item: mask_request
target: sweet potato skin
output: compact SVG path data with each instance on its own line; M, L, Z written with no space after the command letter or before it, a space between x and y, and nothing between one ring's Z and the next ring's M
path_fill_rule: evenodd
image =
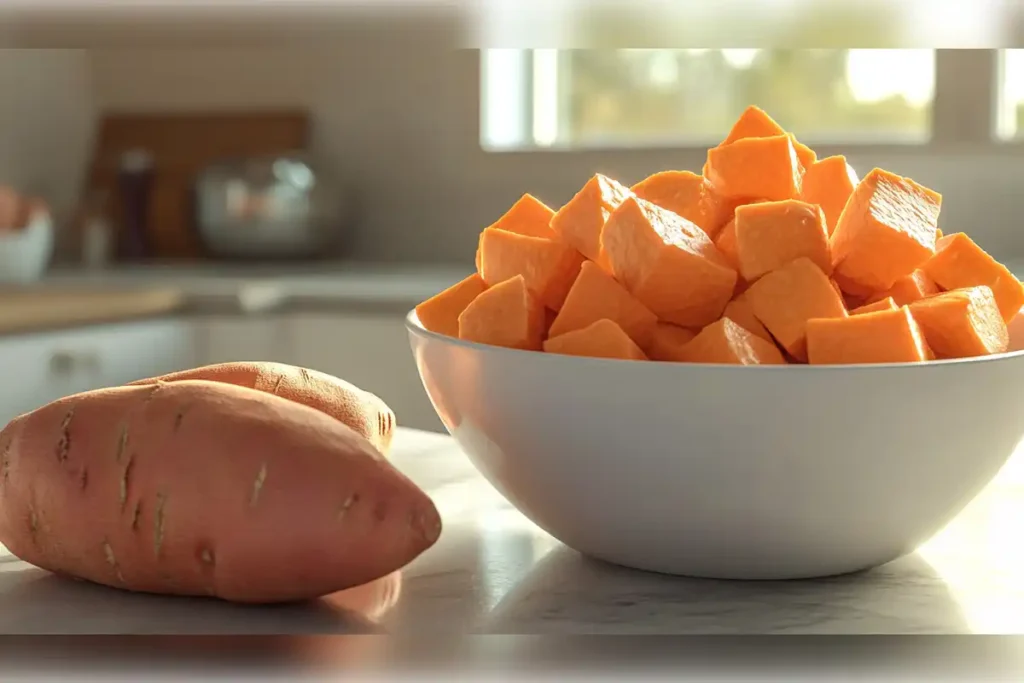
M0 434L0 541L17 557L47 570L127 590L184 595L208 595L239 602L264 603L309 599L367 583L399 569L436 542L442 523L430 499L352 429L323 412L277 396L222 382L184 380L97 390L66 397L14 419Z
M327 413L353 429L386 455L389 451L396 424L395 414L382 399L339 378L317 371L274 362L233 362L206 366L136 381L131 385L152 384L158 381L171 382L186 380L202 380L224 382L280 396Z

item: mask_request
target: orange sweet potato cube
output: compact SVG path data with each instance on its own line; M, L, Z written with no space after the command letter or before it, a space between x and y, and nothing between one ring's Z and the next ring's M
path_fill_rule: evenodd
M939 286L948 290L987 285L992 291L1005 322L1012 320L1024 304L1024 288L1016 277L1005 266L994 259L964 233L952 233L939 240L935 256L925 263L922 268Z
M697 332L691 329L659 321L656 326L647 347L642 347L647 356L653 361L667 361L680 362L680 350L696 336Z
M798 198L801 192L801 178L803 170L790 137L785 134L771 137L746 138L709 150L705 175L716 193L725 198L762 198L768 200L778 200Z
M819 205L824 213L829 235L833 234L841 214L858 181L857 175L844 156L838 155L825 158L805 166L806 168L803 178L802 197L806 202Z
M548 334L553 337L586 327L604 318L613 321L642 349L649 343L657 322L657 316L641 303L618 282L592 261L586 260L560 311L551 325Z
M981 356L1006 352L1009 343L1007 327L991 289L987 286L982 285L968 288L953 290L910 303L909 310L919 325L927 342L938 358L957 358Z
M738 207L735 212L736 253L741 277L748 282L753 282L765 274L801 257L810 258L825 274L830 274L832 270L830 247L823 212L817 205L795 200L783 200L750 204Z
M550 221L555 212L545 204L527 192L502 216L490 227L530 236L549 238L554 238L555 234L550 228ZM476 269L480 272L480 251L478 246L475 263Z
M547 238L551 238L555 236L550 227L550 223L555 212L545 204L527 192L502 216L490 227L530 236Z
M416 307L416 313L422 325L427 329L433 332L457 338L459 334L458 318L468 305L480 294L486 289L486 285L481 277L477 274L473 274L423 302Z
M823 271L806 257L797 259L766 275L750 286L745 295L755 315L764 325L778 343L797 361L807 361L806 332L807 321L813 318L844 318L848 316L843 300Z
M861 303L865 302L877 293L868 287L859 284L851 280L840 273L833 271L832 275L832 279L839 291L848 299Z
M744 291L727 304L723 313L723 317L731 319L734 322L757 336L767 341L774 342L770 334L761 322L756 317Z
M786 131L763 110L755 105L749 105L741 114L733 125L728 135L721 144L726 145L745 138L756 138L786 135Z
M817 161L817 154L809 147L799 142L793 134L788 133L798 158L802 167L805 171L811 165Z
M642 303L662 320L687 327L701 327L719 318L735 287L737 274L704 232L690 221L642 199L631 197L624 201L607 220L602 237L602 245L614 276Z
M866 175L853 191L831 237L832 255L836 273L856 284L876 292L888 290L900 278L912 273L935 253L937 221L941 206L941 195L906 178L875 168Z
M731 218L733 203L719 197L703 177L688 171L664 171L653 174L631 188L636 196L675 213L692 222L714 238Z
M544 305L556 311L560 309L583 263L583 256L572 247L556 239L548 239L524 235L488 227L482 233L480 239L480 274L487 285L492 286L518 275L523 275L527 286Z
M733 270L739 271L739 260L737 250L737 243L735 217L724 226L713 242Z
M810 364L848 364L922 362L928 360L928 352L920 328L906 306L893 310L880 311L843 318L826 318L812 319L807 322L807 347Z
M616 181L601 174L595 174L571 200L557 211L551 221L551 227L561 240L570 245L589 259L603 265L605 261L601 253L601 236L602 230L610 214L627 198L634 196L630 190Z
M476 297L459 316L459 339L496 346L526 350L541 350L544 333L545 317L544 307L528 288L522 274L494 285Z
M932 279L921 268L912 273L897 280L889 290L869 297L868 301L872 302L892 297L897 306L904 306L923 298L939 293L940 289Z
M768 364L777 365L786 364L781 352L772 342L766 341L727 318L723 318L703 328L679 353L680 362L751 365Z
M896 303L892 297L887 297L864 305L849 311L849 315L859 315L867 313L890 310L896 310L901 307Z
M645 354L615 322L602 318L586 327L549 338L543 343L543 350L549 353L602 358L632 360L647 360Z

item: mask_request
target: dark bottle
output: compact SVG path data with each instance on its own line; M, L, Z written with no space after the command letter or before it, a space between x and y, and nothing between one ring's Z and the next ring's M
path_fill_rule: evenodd
M152 156L144 150L133 150L122 154L119 171L119 186L123 221L118 240L118 258L124 261L137 261L146 258L149 254L148 217L154 172Z

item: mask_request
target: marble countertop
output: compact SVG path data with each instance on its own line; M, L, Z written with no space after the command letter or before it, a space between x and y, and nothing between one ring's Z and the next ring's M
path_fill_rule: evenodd
M308 604L278 607L245 607L213 601L139 595L54 577L0 553L0 634L342 634L346 633L431 634L939 634L1024 632L1024 545L1018 541L1024 524L1024 457L1013 458L996 481L957 519L917 553L870 572L825 580L793 582L724 582L671 577L634 571L588 560L558 543L519 514L477 474L448 436L401 429L395 443L393 461L434 498L446 527L438 543L401 572L371 584Z

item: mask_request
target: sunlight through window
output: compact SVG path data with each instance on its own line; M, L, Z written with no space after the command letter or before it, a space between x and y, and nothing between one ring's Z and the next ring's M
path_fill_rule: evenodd
M722 138L741 111L751 103L759 105L808 144L863 142L923 143L930 139L935 80L935 50L837 50L703 49L556 50L521 50L518 61L509 55L518 51L485 51L482 144L489 148L638 146L657 145L704 145Z

